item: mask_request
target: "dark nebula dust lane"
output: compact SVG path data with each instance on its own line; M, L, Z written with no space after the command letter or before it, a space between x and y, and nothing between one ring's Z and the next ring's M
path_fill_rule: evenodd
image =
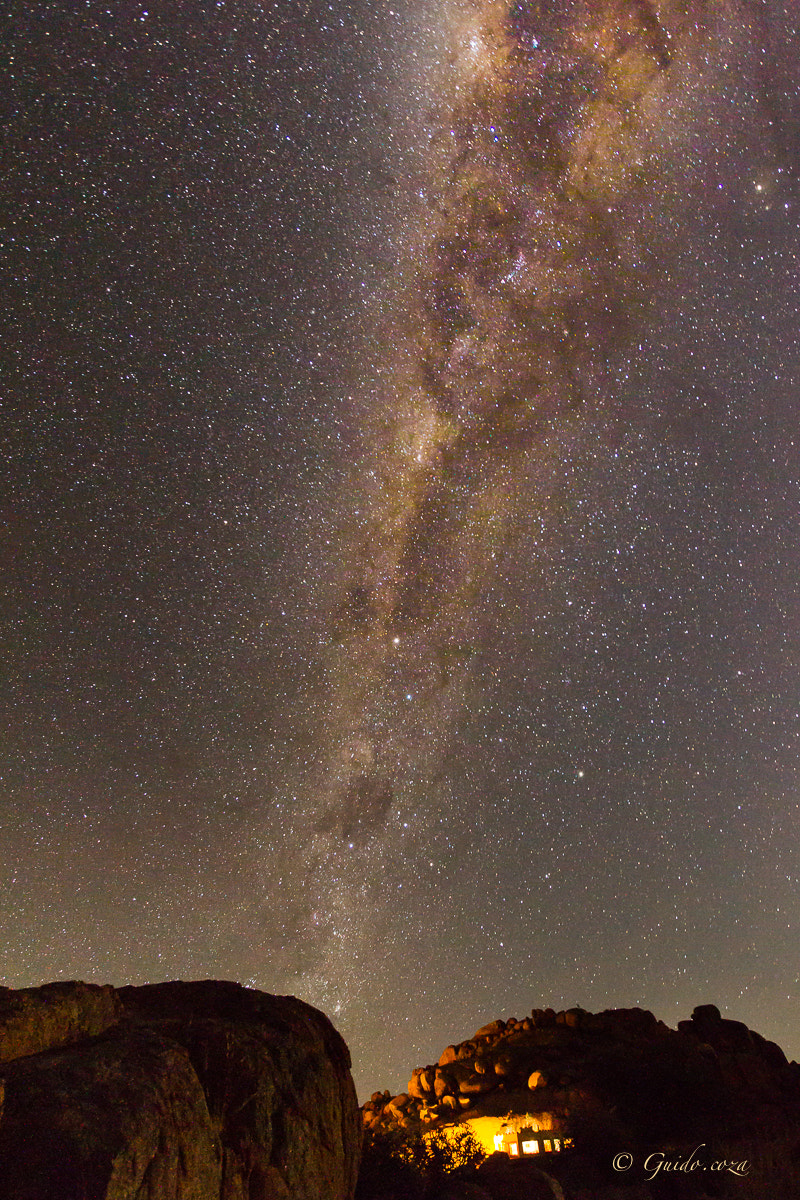
M654 317L664 288L664 258L674 261L682 234L697 215L697 185L684 168L689 157L709 220L718 221L731 203L720 178L742 166L742 148L716 139L725 119L713 94L733 67L759 77L752 13L696 6L613 3L551 6L486 4L461 13L452 59L456 82L431 141L448 149L434 160L435 211L423 213L425 232L409 286L397 294L387 325L401 334L387 397L376 409L368 514L359 511L331 639L330 758L312 784L312 803L323 810L310 858L323 881L320 908L333 879L353 949L362 938L353 911L372 921L364 880L387 858L402 854L453 802L449 790L459 721L469 704L481 704L470 666L477 657L504 656L507 630L482 628L484 602L516 539L521 504L543 504L530 478L561 446L593 436L631 437L649 421L621 379ZM758 178L777 180L790 169L763 86L738 137L758 142ZM544 501L544 528L559 530Z
M65 976L120 983L172 977L228 977L301 996L329 1011L351 1044L360 1088L404 1085L410 1066L488 1019L536 1005L646 1005L671 1022L708 1000L798 1054L798 558L800 23L795 5L771 0L461 0L247 5L230 0L207 9L61 9L7 24L8 75L2 426L4 489L0 982L14 986Z
M610 400L609 360L653 283L637 261L641 249L625 233L644 205L656 202L654 180L666 149L651 134L657 110L671 104L672 36L648 5L582 6L560 13L494 5L478 6L464 36L455 101L438 136L452 143L437 169L440 198L414 282L397 300L408 341L393 382L406 417L378 452L380 481L371 516L374 528L360 547L340 617L346 676L352 660L363 663L359 676L374 674L375 698L360 693L355 707L361 721L378 723L360 737L391 744L390 754L408 760L409 745L394 746L393 729L404 724L403 700L429 708L457 689L469 654L472 617L507 533L509 507L520 468L561 421ZM369 792L362 773L355 784L360 795L386 794L383 781Z

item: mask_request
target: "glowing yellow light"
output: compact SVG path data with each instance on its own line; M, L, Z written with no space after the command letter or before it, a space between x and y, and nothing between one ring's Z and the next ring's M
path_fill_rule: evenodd
M505 1118L486 1116L467 1118L448 1126L440 1126L438 1132L443 1133L450 1139L456 1139L460 1131L467 1130L471 1133L487 1155L503 1150L506 1136L509 1132L516 1137L516 1131L522 1129L538 1132L547 1132L553 1130L553 1116L547 1112L534 1115L528 1114ZM523 1153L532 1153L528 1151L523 1148Z

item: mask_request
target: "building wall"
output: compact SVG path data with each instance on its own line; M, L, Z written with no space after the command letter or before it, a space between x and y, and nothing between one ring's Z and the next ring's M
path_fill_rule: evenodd
M512 1157L522 1157L532 1153L538 1154L558 1151L564 1148L564 1141L560 1133L553 1128L554 1123L550 1114L513 1114L507 1117L485 1116L468 1118L444 1128L452 1131L468 1129L488 1156L498 1150L504 1151ZM522 1142L536 1142L537 1150L524 1151ZM549 1150L545 1145L545 1141L550 1143Z

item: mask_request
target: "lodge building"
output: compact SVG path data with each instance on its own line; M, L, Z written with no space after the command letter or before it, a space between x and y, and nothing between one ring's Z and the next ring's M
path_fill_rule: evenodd
M517 1130L507 1125L494 1134L494 1146L496 1151L505 1153L514 1158L543 1154L558 1153L572 1145L571 1139L565 1138L560 1132L552 1130L535 1130L530 1127L523 1127Z
M506 1110L506 1115L485 1115L465 1118L441 1127L455 1137L459 1130L467 1129L482 1148L487 1156L499 1152L516 1159L559 1153L572 1147L572 1139L564 1134L561 1120L553 1114L547 1113L514 1112Z

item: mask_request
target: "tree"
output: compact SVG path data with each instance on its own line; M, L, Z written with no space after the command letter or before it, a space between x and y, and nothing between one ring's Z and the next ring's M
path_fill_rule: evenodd
M472 1133L464 1127L448 1126L428 1132L399 1130L387 1131L368 1131L365 1138L360 1173L355 1200L434 1200L444 1187L472 1177L486 1155Z

